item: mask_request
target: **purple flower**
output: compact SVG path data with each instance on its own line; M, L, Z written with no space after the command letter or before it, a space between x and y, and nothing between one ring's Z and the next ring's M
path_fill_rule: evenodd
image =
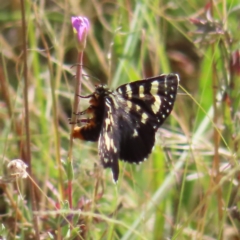
M81 48L85 48L86 40L87 35L90 28L90 24L87 18L86 17L82 17L78 16L80 17L71 17L72 25L74 32L77 36L77 40Z

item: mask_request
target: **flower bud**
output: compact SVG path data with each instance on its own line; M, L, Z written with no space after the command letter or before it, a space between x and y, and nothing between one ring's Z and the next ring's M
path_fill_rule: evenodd
M90 28L90 24L87 18L86 17L82 17L78 16L80 17L73 17L71 18L73 30L75 34L77 37L77 41L78 49L81 51L85 48L86 44L86 39L88 32Z

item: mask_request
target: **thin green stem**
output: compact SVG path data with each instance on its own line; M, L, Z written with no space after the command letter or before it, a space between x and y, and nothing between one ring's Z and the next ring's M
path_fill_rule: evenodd
M30 141L31 143L30 136L29 122L30 120L29 115L28 94L28 88L29 84L28 80L28 76L27 55L27 43L26 30L25 9L25 4L24 0L21 0L21 12L22 16L21 18L22 22L22 26L23 54L24 74L24 99L25 119L25 124L26 144L26 161L28 165L28 173L33 179L32 173L31 152ZM29 181L30 185L31 203L33 213L37 211L36 198L35 200L34 186L32 182L33 181ZM40 239L39 233L38 222L38 216L35 214L33 214L33 222L35 233L35 239Z
M60 142L59 127L58 120L57 101L55 91L56 87L53 75L53 71L51 59L51 55L49 49L50 49L43 33L41 30L41 26L39 22L37 20L36 22L37 26L39 29L40 36L46 53L49 72L50 74L51 93L53 108L53 122L54 132L55 152L56 160L58 168L59 176L59 182L58 186L60 194L61 200L65 199L64 198L64 193L63 174L63 169L62 164L60 158ZM38 15L37 8L35 4L33 4L33 7L35 15Z

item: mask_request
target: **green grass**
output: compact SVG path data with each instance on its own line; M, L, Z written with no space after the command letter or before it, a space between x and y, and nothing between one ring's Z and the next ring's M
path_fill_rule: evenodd
M27 73L28 85L24 80L23 30L21 8L15 1L2 4L0 11L0 92L0 151L1 155L0 168L0 189L0 236L6 239L41 239L73 239L152 239L156 240L165 239L207 239L240 239L239 194L238 190L240 149L240 121L239 102L240 96L239 1L235 0L217 1L209 8L200 1L195 0L149 1L65 1L25 1L25 7L27 50ZM111 171L100 167L96 143L74 140L72 164L74 176L72 182L73 209L69 208L67 192L69 173L67 169L69 146L70 126L67 119L71 117L75 86L77 51L71 24L71 16L87 16L91 25L83 60L85 74L93 77L84 77L82 85L82 94L86 95L94 90L94 85L100 82L106 83L112 88L131 81L164 73L176 72L180 74L181 84L173 112L156 135L156 147L147 161L138 166L121 162L119 181L117 185L113 185ZM7 164L14 159L21 159L29 165L33 178L18 179L16 183L9 180L10 174ZM31 194L33 181L33 187L36 199L37 221L33 224L33 204ZM25 108L25 88L28 94L29 117L26 122ZM30 140L30 159L28 155L28 142L25 125L27 121L29 126ZM190 19L202 19L207 22L200 26L194 25ZM82 99L80 105L81 110L87 108L89 101ZM70 221L73 227L69 230Z

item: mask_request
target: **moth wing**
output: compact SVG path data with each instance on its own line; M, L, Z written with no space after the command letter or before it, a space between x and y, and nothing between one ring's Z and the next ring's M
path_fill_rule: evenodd
M178 87L179 79L177 74L171 74L167 75L162 75L144 80L134 82L120 86L117 90L120 99L120 107L118 111L119 125L122 128L120 142L120 151L119 155L122 160L132 163L138 163L143 161L151 152L155 142L155 133L172 111L176 96Z
M119 154L119 140L120 134L117 127L116 128L117 120L116 110L115 108L111 97L108 97L105 102L104 120L102 125L102 129L100 135L98 145L98 150L101 162L104 168L111 168L113 176L113 181L117 182L119 174L119 166L118 162Z

